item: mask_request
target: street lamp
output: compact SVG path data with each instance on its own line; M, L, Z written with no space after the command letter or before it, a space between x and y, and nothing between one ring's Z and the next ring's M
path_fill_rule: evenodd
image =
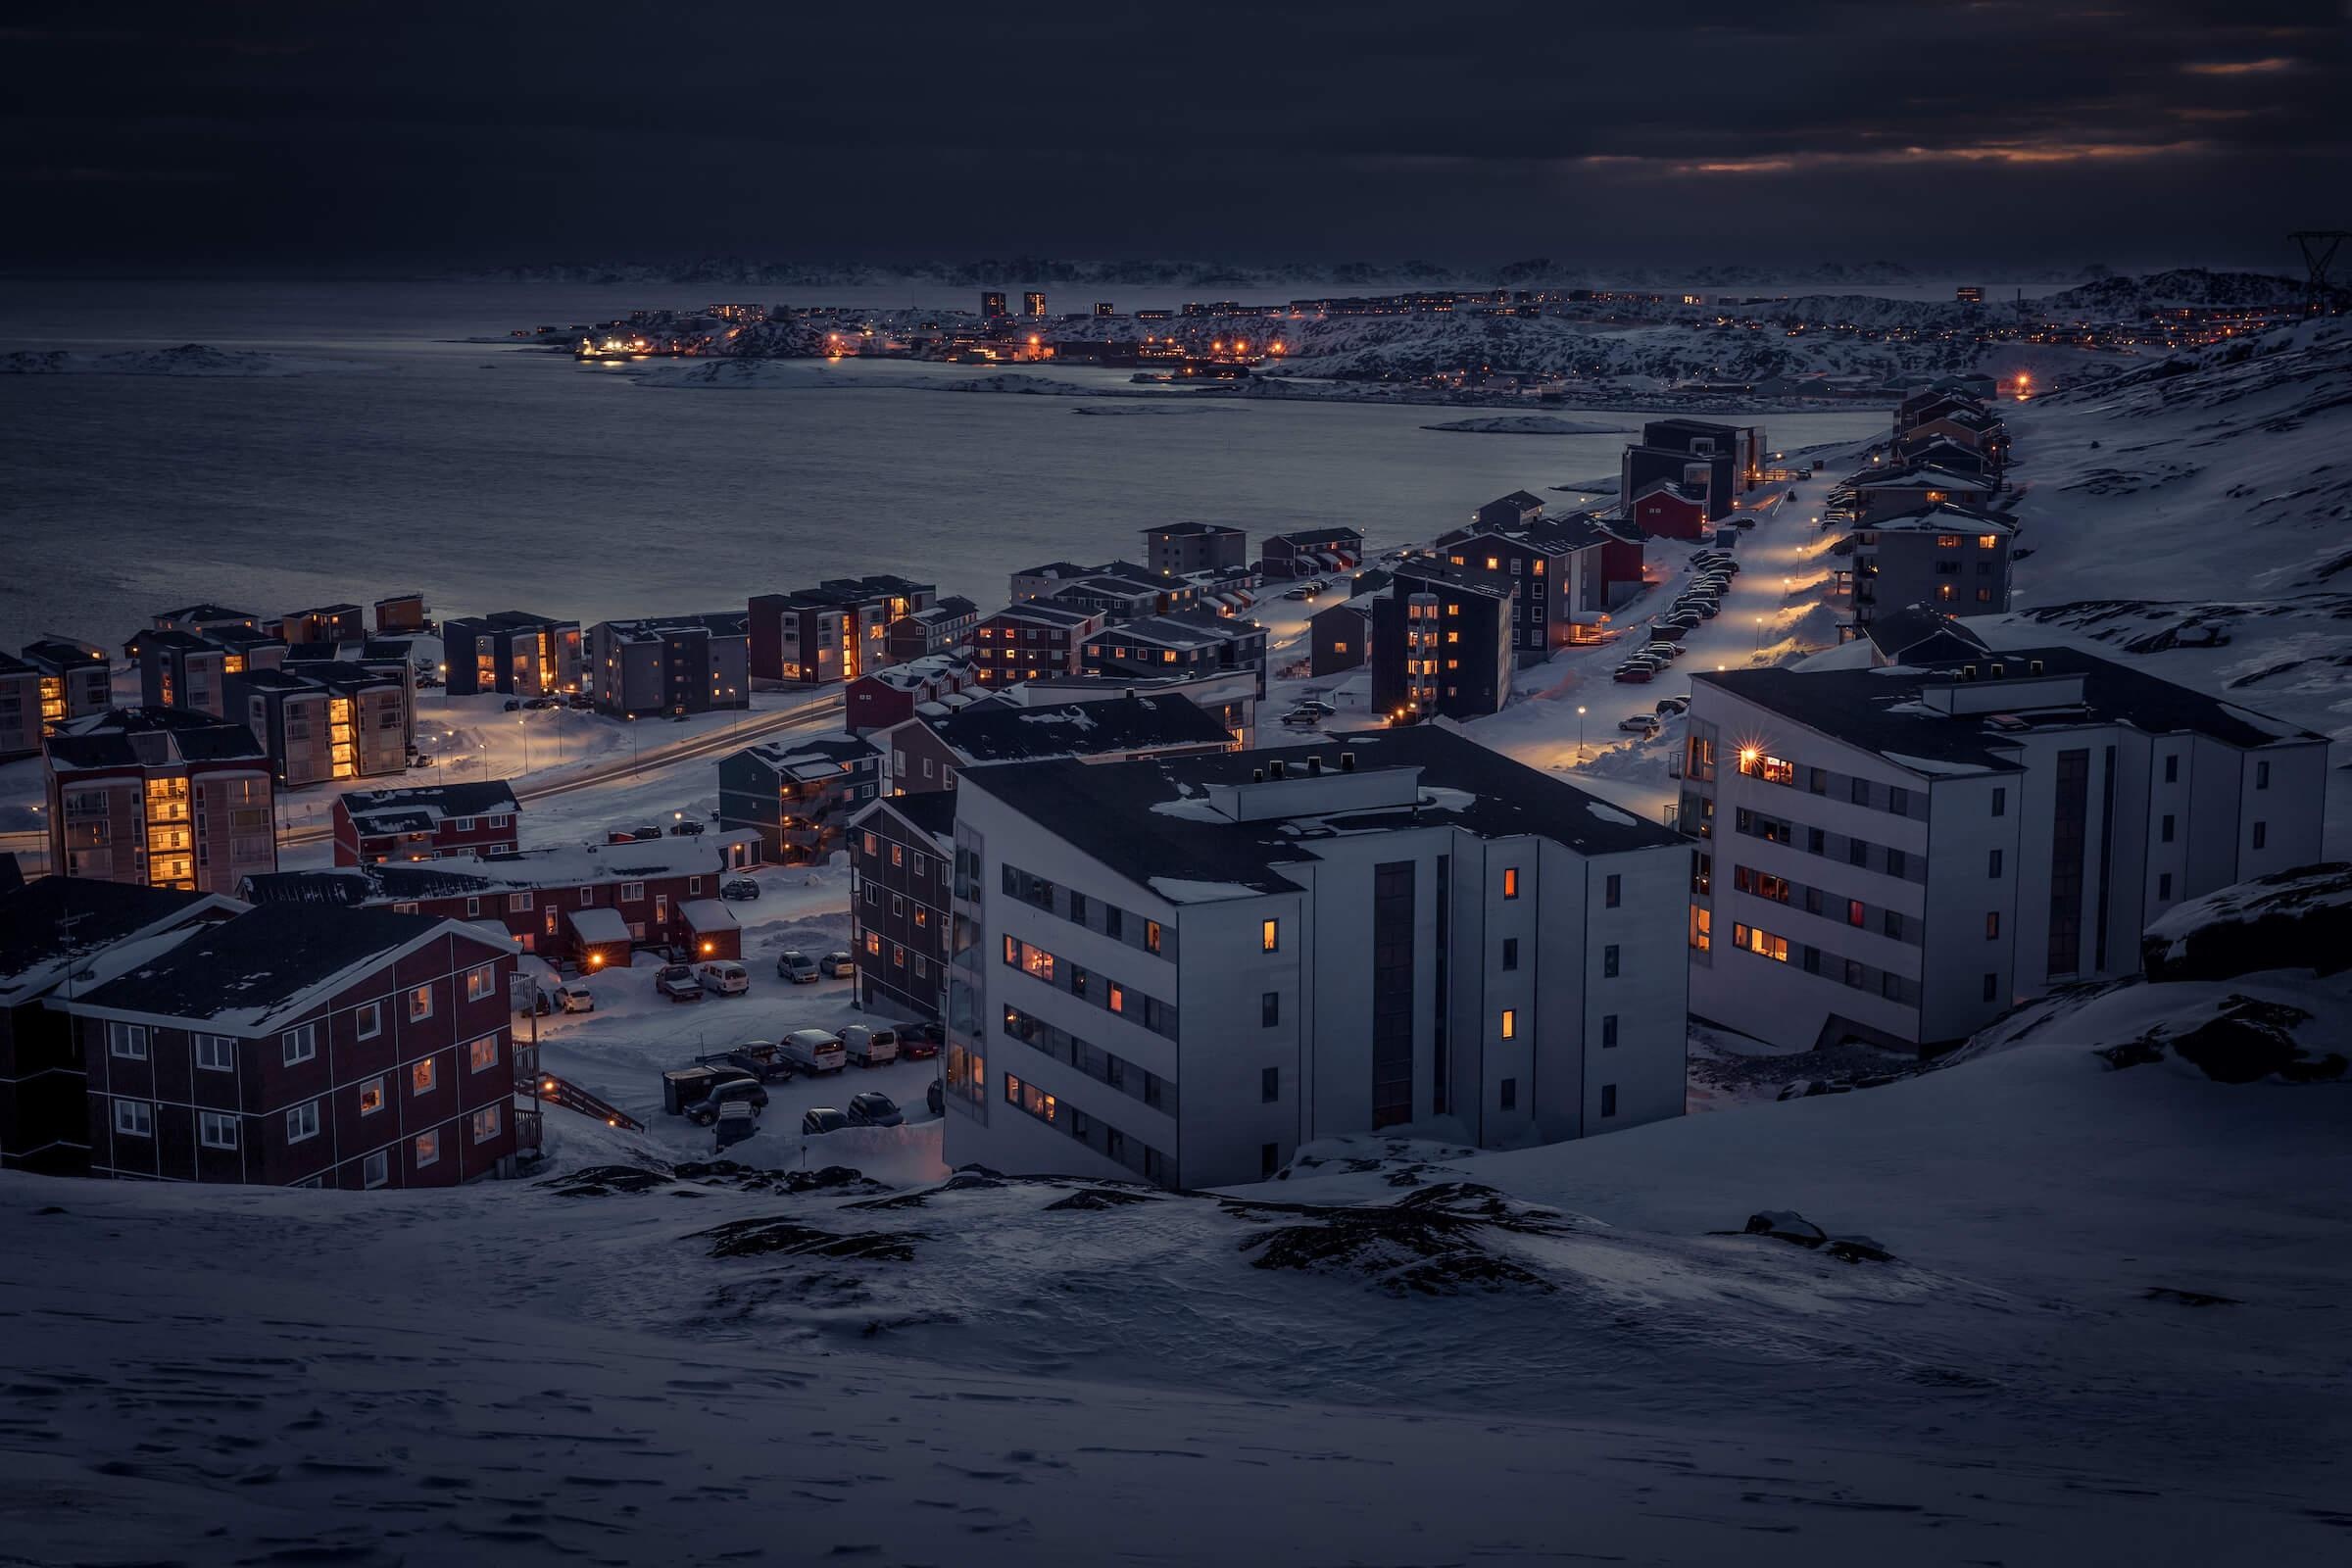
M1577 762L1581 766L1583 760L1585 741L1585 718L1587 710L1585 706L1580 705L1577 710L1579 720L1579 737Z
M527 725L522 717L518 716L517 724L522 736L524 765L523 772L526 774L530 772L528 736Z

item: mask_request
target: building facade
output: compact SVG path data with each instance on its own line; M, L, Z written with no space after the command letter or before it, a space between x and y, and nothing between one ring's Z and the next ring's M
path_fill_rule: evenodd
M1198 572L1242 568L1248 565L1248 539L1244 529L1195 520L1143 528L1144 564L1162 576L1183 576Z
M408 769L413 719L411 679L405 671L395 674L348 662L316 661L278 668L251 669L226 677L230 714L260 740L274 776L286 787L297 788L335 780L402 773Z
M51 866L66 876L212 893L233 893L246 875L275 870L274 775L268 756L245 725L173 710L126 708L70 722L45 742L45 800Z
M68 1003L85 1063L90 1174L127 1179L350 1189L448 1186L512 1171L517 1070L508 1009L514 947L476 925L373 910L265 907L195 928L174 947Z
M722 759L718 765L720 828L727 833L756 835L763 859L780 864L821 862L841 844L849 820L863 805L882 794L882 751L870 738L844 734L790 736L745 749Z
M1696 1015L1796 1049L1849 1039L1920 1049L1962 1040L2016 1004L2061 983L2106 979L2138 968L2140 930L2174 905L2237 881L2314 861L2320 854L2327 741L2074 649L1991 651L1931 665L1824 669L1769 668L1694 674L1678 818L1697 844L1690 903L1690 1002Z
M1200 1187L1263 1179L1313 1139L1422 1125L1492 1148L1578 1137L1682 1113L1684 1086L1683 937L1690 851L1673 833L1596 805L1580 791L1439 728L1420 728L1230 756L1093 766L1061 762L976 769L957 793L948 1022L946 1158L1014 1172L1061 1172Z
M1264 578L1298 579L1316 577L1328 572L1352 570L1362 563L1364 539L1360 530L1344 524L1288 531L1268 537L1261 542L1259 566Z
M1855 624L1867 626L1877 615L1920 604L1953 616L2001 614L2009 609L2015 526L2008 518L1936 503L1854 527L1852 606Z
M509 783L501 780L339 793L332 806L335 865L425 860L515 852L518 848L518 806Z
M1102 614L1039 599L1012 604L982 618L973 631L977 681L982 688L999 688L1047 675L1076 673L1084 642L1104 624Z
M747 615L737 612L599 622L589 630L586 679L598 712L623 718L749 709L751 688Z
M482 616L450 618L442 624L446 689L452 697L494 692L523 697L565 695L582 691L582 629L579 622L512 610Z
M942 1017L946 991L956 797L945 792L926 795L881 798L860 810L851 824L853 878L851 912L859 1007L888 1017L936 1021Z
M1410 558L1397 565L1386 592L1372 601L1371 701L1374 711L1405 724L1428 716L1473 717L1498 711L1507 698L1516 658L1514 638L1518 624L1518 581L1507 575L1459 567L1435 558Z
M754 679L788 686L812 686L852 680L907 656L889 650L891 627L932 608L937 599L936 587L886 573L857 578L826 579L813 587L788 593L752 596L748 605L750 673ZM914 639L910 629L902 643Z

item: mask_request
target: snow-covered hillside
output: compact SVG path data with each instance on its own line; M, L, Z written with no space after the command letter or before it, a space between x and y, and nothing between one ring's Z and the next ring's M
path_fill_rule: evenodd
M27 1561L870 1561L882 1563L1464 1563L1493 1560L2322 1563L2342 1550L2341 1408L2352 1388L2352 1163L2338 1088L2219 1082L2193 1069L2114 1063L2114 1048L2230 990L2298 1010L2309 1045L2342 1053L2352 985L2300 974L2119 989L2040 1019L1968 1061L1881 1089L1683 1120L1514 1154L1374 1141L1310 1148L1288 1179L1220 1196L969 1174L896 1192L846 1173L664 1166L600 1128L576 1134L550 1179L439 1193L317 1194L0 1179L8 1553Z

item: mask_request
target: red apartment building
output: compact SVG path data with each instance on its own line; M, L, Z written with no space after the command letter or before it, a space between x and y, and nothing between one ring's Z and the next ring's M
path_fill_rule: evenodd
M748 601L749 670L754 681L805 686L852 680L892 661L886 642L891 625L929 608L937 595L935 585L915 583L896 575L880 574L858 578L828 579L811 588L781 594L755 595Z
M851 911L859 1007L893 1019L938 1019L943 1016L947 978L954 840L955 796L943 792L877 799L853 820L851 837L854 879Z
M501 925L522 951L588 968L627 965L635 949L644 948L700 957L741 957L741 931L718 888L726 874L758 862L758 834L737 832L533 850L468 861L398 862L258 875L244 880L238 896L259 906L291 906L344 909L373 909Z
M983 618L974 631L978 682L984 687L1001 687L1047 675L1076 673L1085 640L1103 627L1104 617L1101 614L1037 599L1010 605Z
M44 744L50 865L69 876L208 892L232 893L246 876L275 870L274 783L269 757L245 725L172 709L121 709L67 724Z
M518 806L508 782L502 780L372 791L352 791L336 797L333 808L334 864L347 866L393 861L412 861L514 852L518 847Z
M333 1188L448 1186L513 1170L517 1072L535 1075L537 1062L515 1062L508 989L515 964L514 946L475 924L377 910L278 906L204 926L68 1003L86 1068L90 1174L133 1179Z
M850 683L845 694L845 728L854 735L864 735L905 721L926 708L956 696L977 684L977 662L964 653L942 653L871 672Z

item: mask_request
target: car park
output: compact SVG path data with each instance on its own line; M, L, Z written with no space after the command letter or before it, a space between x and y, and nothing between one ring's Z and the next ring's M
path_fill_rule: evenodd
M819 1028L806 1028L788 1033L779 1044L786 1057L796 1069L810 1073L840 1072L846 1068L847 1056L840 1037L831 1031Z
M664 997L673 1003L699 1003L703 998L703 988L690 967L684 964L668 964L660 969L655 976L655 988L658 995Z
M852 1126L896 1127L904 1124L905 1116L899 1106L885 1094L868 1091L851 1097L845 1117Z
M849 1024L840 1031L840 1038L847 1060L862 1067L870 1068L887 1064L898 1057L898 1042L896 1032L888 1026Z
M826 978L838 979L855 977L856 963L853 954L847 950L834 950L825 954L819 961L819 972Z
M805 953L798 950L786 950L778 956L775 966L778 977L796 984L815 984L822 978L816 961Z
M821 1135L839 1131L852 1125L848 1117L840 1109L829 1107L814 1107L806 1112L802 1122L801 1130L804 1135Z
M731 959L709 959L695 966L695 977L707 993L721 996L737 996L747 994L749 987L749 972L741 962Z
M722 882L719 892L722 899L739 902L757 901L760 895L760 884L749 878L731 878Z

